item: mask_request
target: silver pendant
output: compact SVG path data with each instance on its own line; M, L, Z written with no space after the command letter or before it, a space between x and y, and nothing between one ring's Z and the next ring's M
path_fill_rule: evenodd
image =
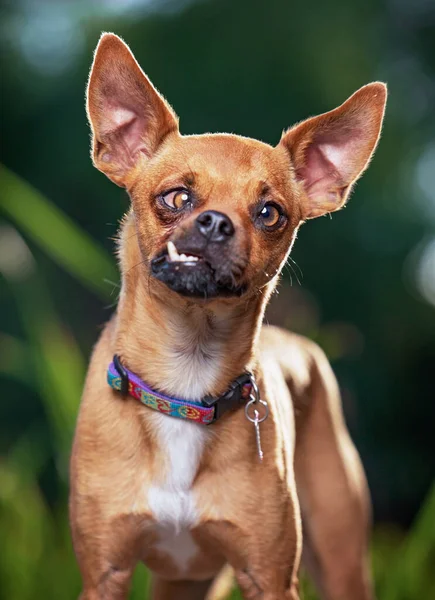
M269 414L269 408L267 402L261 399L259 395L259 390L252 375L251 380L252 386L254 393L251 393L249 402L245 405L245 416L250 422L254 424L255 434L256 438L257 452L260 462L262 461L264 456L261 445L260 424L265 421ZM260 413L258 409L261 405L264 409L264 415L260 418Z

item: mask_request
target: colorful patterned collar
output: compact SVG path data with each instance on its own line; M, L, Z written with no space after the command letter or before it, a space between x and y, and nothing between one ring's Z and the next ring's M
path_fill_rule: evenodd
M236 378L225 393L218 397L206 397L201 400L190 401L178 399L165 395L152 389L137 376L122 365L118 356L114 354L113 361L109 366L107 374L108 384L115 390L120 391L123 396L130 395L138 400L148 407L173 417L186 419L207 425L217 420L226 412L244 404L250 397L253 387L251 373L245 373Z

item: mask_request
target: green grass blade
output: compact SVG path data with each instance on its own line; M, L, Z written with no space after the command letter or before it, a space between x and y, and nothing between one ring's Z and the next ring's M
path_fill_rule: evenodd
M398 545L392 565L385 574L385 580L381 587L381 600L416 600L435 597L435 482L432 487L413 525L402 544Z
M119 279L115 265L104 249L97 244L91 237L43 195L22 179L4 166L0 164L0 207L21 231L25 233L45 251L51 258L72 275L78 279L89 289L98 295L102 300L107 301L110 297L110 288L104 280L115 281Z
M45 406L46 412L56 437L58 447L64 452L69 449L77 413L85 372L85 362L73 335L63 326L57 313L51 296L29 249L17 231L10 227L4 227L0 233L2 239L7 241L11 252L7 255L1 254L0 269L15 297L17 307L29 344L25 347L16 342L9 348L23 360L27 360L27 368Z

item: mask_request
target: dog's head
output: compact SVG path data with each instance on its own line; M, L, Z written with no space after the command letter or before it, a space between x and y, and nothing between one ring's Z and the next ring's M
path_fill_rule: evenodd
M149 81L123 41L113 34L104 34L97 47L88 85L87 108L93 136L92 153L95 166L117 184L126 188L131 198L142 259L152 275L153 285L165 285L178 294L198 299L229 298L256 292L277 276L286 260L299 226L304 220L337 210L343 207L355 182L367 166L379 138L386 100L386 86L381 83L372 83L360 89L335 110L302 122L285 132L276 147L240 136L224 134L181 136L174 112Z

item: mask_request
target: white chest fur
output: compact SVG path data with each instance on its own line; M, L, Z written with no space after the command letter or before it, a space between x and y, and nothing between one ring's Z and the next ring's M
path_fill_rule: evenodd
M154 517L158 523L171 527L176 531L180 531L184 527L190 527L195 525L198 518L192 486L199 464L208 434L205 426L155 413L153 419L157 438L162 452L166 459L165 479L152 487L148 490L148 502Z
M156 414L155 425L158 439L166 459L166 468L164 482L151 486L148 492L148 504L157 523L157 531L159 538L157 549L169 555L182 573L187 568L190 561L197 553L198 549L190 533L190 529L195 526L199 518L194 492L192 486L199 464L208 433L205 426L178 419Z
M200 516L198 512L193 485L206 442L211 433L206 426L191 422L155 413L151 415L156 440L165 462L165 468L163 479L155 482L148 490L148 504L156 521L159 538L157 548L168 553L180 570L185 570L198 549L190 534L190 529L196 525ZM222 359L221 345L215 340L206 339L200 333L190 337L184 332L168 352L168 362L171 366L170 372L165 375L164 389L170 394L187 399L198 399L204 396L218 377Z

